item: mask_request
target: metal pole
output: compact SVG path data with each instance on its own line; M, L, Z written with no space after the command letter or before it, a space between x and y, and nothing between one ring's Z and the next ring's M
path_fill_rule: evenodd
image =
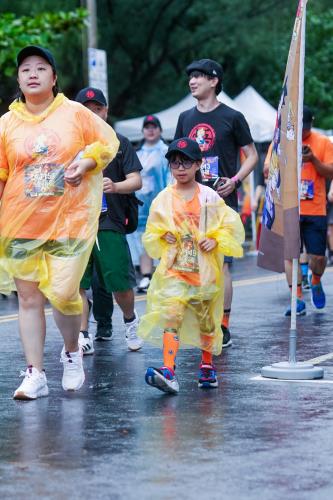
M298 270L298 259L293 259L292 264L292 282L291 305L291 320L289 336L289 363L296 363L296 352L297 332L297 328L296 324L297 320L296 311L297 313L297 292Z
M96 0L87 0L87 9L89 13L88 34L88 47L93 48L97 48L98 44L97 43L97 19Z

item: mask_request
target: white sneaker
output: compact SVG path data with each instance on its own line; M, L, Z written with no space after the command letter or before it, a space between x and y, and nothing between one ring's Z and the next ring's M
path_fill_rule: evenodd
M63 364L64 372L63 371L62 385L63 389L69 391L74 391L80 389L84 382L85 378L85 374L83 368L83 360L82 362L83 354L81 348L76 352L70 353L63 347L60 360Z
M86 331L80 331L79 338L78 340L79 346L82 350L83 351L83 355L90 355L94 353L93 339L90 334Z
M24 379L20 386L17 388L13 396L13 399L20 400L34 400L40 397L48 396L49 393L46 376L44 371L41 372L34 367L30 365L25 372L21 372L20 376L24 377Z
M146 276L142 278L137 287L137 291L142 293L146 293L150 284L150 279Z
M128 323L124 323L125 325L126 334L125 335L128 348L132 351L136 351L142 348L143 344L143 341L137 335L137 331L139 323L139 319L138 315L136 311L135 312L134 310L135 318L132 322Z

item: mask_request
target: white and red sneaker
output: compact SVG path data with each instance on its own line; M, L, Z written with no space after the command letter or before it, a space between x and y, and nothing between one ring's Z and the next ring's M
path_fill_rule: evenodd
M44 370L41 372L34 367L30 365L25 372L21 372L20 376L25 377L21 384L16 390L13 395L13 399L18 400L34 400L40 397L48 396L49 392L46 376Z
M78 351L72 353L65 351L65 347L63 347L60 360L63 364L64 372L63 370L62 385L63 389L67 391L74 391L79 390L82 386L84 382L85 378L85 374L83 368L83 355L81 347Z

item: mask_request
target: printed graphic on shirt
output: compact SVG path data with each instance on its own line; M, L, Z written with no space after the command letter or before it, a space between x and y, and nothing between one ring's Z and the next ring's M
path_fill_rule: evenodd
M28 137L25 141L25 149L28 155L33 158L36 158L40 156L47 156L49 157L56 153L57 149L60 144L60 139L54 131L49 129L43 128L38 135L34 134Z
M199 273L198 254L198 247L191 234L186 234L181 237L180 246L174 263L172 268L177 271L184 272Z
M24 178L25 196L31 198L45 196L62 196L64 193L64 166L50 163L46 164L40 164L30 165L25 167Z
M302 178L301 182L300 199L303 200L312 200L314 197L314 181L312 180L303 180Z
M218 176L218 170L219 160L218 156L213 156L211 157L205 157L202 159L202 163L200 168L201 170L202 179L204 182L208 182L209 180L216 179Z
M197 142L200 148L203 153L210 150L213 146L215 142L216 136L215 129L210 125L205 123L201 123L194 126L190 132L189 138Z

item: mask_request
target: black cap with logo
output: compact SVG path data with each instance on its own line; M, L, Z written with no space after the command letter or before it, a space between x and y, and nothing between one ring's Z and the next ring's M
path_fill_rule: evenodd
M52 67L55 73L56 71L56 65L55 60L52 54L49 50L36 45L31 45L23 48L17 55L17 67L19 67L26 58L30 56L35 55L39 56L46 60Z
M199 162L202 158L202 154L199 146L197 142L190 139L186 137L180 138L175 140L169 145L168 150L165 156L168 160L172 154L177 152L182 154L187 157L195 161L198 160Z
M223 69L221 65L217 62L213 60L209 59L202 59L200 60L196 60L186 67L186 72L189 76L193 71L199 71L207 75L213 77L217 77L221 82L223 75Z
M308 130L310 130L312 126L312 123L314 119L314 114L312 110L306 105L304 105L303 108L303 129Z
M143 127L150 124L154 125L162 130L161 124L159 119L154 115L147 115L144 119L143 123Z
M78 103L84 104L87 102L92 101L96 102L101 105L107 107L107 102L103 92L99 89L92 87L87 87L82 89L78 92L78 93L75 98L75 101L80 102Z

